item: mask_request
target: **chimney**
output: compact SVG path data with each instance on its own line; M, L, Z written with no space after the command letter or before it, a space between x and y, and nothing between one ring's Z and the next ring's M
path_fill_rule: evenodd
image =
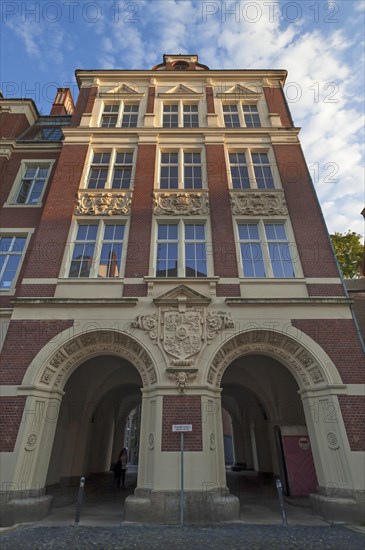
M74 111L75 107L70 88L58 88L55 99L52 106L50 113L51 116L57 116L72 115Z

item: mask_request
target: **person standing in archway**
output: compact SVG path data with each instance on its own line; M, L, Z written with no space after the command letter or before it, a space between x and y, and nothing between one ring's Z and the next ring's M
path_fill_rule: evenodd
M128 456L127 449L123 448L113 469L116 481L117 481L117 488L120 488L120 483L122 480L122 487L124 490L125 486L125 477L127 468Z

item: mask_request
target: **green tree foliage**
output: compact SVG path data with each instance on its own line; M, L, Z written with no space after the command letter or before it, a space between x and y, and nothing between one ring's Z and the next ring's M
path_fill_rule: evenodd
M342 233L336 232L330 235L335 251L344 278L358 278L360 275L360 268L363 258L364 248L361 242L361 236L355 232L348 230L347 233Z

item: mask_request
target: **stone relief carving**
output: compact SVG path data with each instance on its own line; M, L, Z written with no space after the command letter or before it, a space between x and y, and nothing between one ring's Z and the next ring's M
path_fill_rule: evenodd
M132 200L130 192L119 192L117 193L105 192L99 193L78 193L78 200L75 209L75 214L82 215L129 215L131 210L131 204Z
M131 327L142 330L170 356L171 364L177 367L187 367L193 365L195 360L195 356L201 351L202 347L205 343L209 344L218 334L224 330L234 328L234 323L229 312L219 311L212 311L206 314L205 308L184 307L181 309L171 307L169 308L159 308L157 312L152 315L139 316L131 323Z
M188 215L198 214L203 215L209 214L209 202L207 193L154 193L154 214L177 215L181 214Z
M210 435L210 450L214 450L215 448L215 434L212 432Z
M53 354L39 374L39 383L45 386L56 388L62 387L62 383L67 372L79 361L86 358L95 353L114 353L121 356L130 361L137 369L141 376L144 385L151 385L157 382L157 373L151 358L138 342L126 334L110 331L112 330L99 330L97 331L83 334L64 344L58 351Z
M279 339L275 339L270 331L252 331L235 336L217 352L213 358L207 377L209 383L219 387L225 368L237 357L254 352L264 352L282 359L293 368L300 378L305 388L314 385L326 382L324 374L314 357L298 343L294 342L284 335L279 335Z
M152 432L149 434L148 441L148 448L151 450L155 449L154 448L154 434Z
M337 436L336 435L334 432L328 432L327 435L327 440L329 449L334 450L338 450L340 447Z
M33 450L35 447L37 443L38 437L36 433L30 433L26 441L26 447L25 445L26 450Z
M157 314L147 315L138 316L135 320L130 323L132 328L144 330L150 337L152 340L156 341L157 339L158 317Z
M258 215L262 216L281 215L287 215L288 211L285 199L283 193L268 193L264 192L256 193L244 193L231 192L230 194L232 213L235 215Z
M231 314L224 312L218 311L216 312L210 312L207 316L207 336L208 340L211 340L217 336L222 330L226 329L230 329L234 328L234 323L231 317Z
M188 374L185 372L180 372L176 373L176 385L180 394L183 395L187 386L188 380Z

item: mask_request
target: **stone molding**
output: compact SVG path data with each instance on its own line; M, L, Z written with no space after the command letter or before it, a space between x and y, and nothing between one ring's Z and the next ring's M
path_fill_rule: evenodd
M213 358L208 372L207 379L208 383L217 388L220 387L222 377L225 370L232 361L241 356L251 353L263 353L279 359L292 368L301 382L299 385L303 388L317 387L328 383L326 375L315 357L297 341L285 335L271 331L251 331L236 335L220 348Z
M107 215L109 216L114 215L130 215L131 209L132 196L131 192L102 192L98 193L84 192L79 192L77 198L77 203L75 207L75 215Z
M231 191L230 194L231 206L233 215L258 215L262 216L283 215L287 215L288 211L284 195L284 193L280 192L269 193L265 192L239 192Z
M137 369L142 379L144 386L149 386L157 383L157 373L150 356L138 342L126 334L110 330L97 330L99 331L86 332L65 343L55 352L51 355L45 365L38 374L36 384L49 389L62 389L65 381L68 376L68 371L81 361L85 360L94 354L111 353L122 357L130 361Z
M154 214L157 215L161 214L168 215L209 215L209 206L208 193L204 192L170 192L168 193L154 192Z

